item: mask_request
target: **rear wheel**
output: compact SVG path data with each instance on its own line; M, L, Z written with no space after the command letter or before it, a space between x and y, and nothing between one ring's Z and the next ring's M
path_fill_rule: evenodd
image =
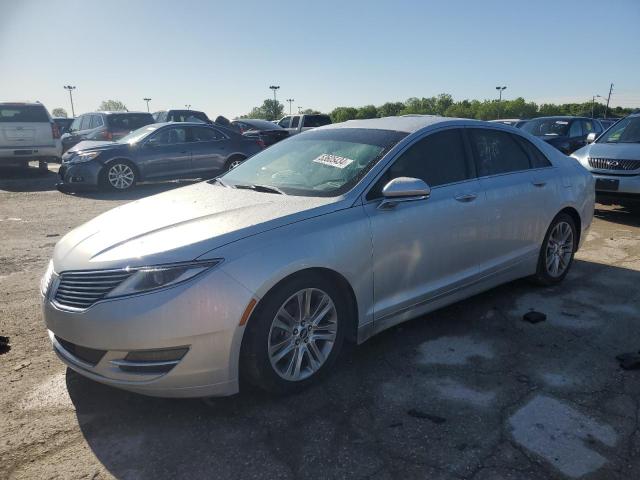
M102 186L110 190L123 191L128 190L134 186L137 181L137 175L136 170L130 162L122 160L117 160L103 167L101 178L101 182Z
M247 158L238 155L232 157L228 159L225 165L225 171L229 171L235 168L245 161L246 159Z
M264 298L249 322L242 348L242 375L248 382L270 392L283 394L301 390L321 377L335 361L343 344L345 319L348 309L343 295L332 282L317 274L305 274L286 281L274 289Z
M577 246L577 230L573 218L565 213L560 213L553 220L546 234L540 251L537 269L534 279L540 284L545 285L552 285L561 282L569 272Z
M39 160L38 163L38 169L41 174L48 173L48 165L46 160Z

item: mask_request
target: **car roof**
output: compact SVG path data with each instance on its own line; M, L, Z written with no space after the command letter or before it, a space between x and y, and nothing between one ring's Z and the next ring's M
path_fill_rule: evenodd
M14 101L11 101L7 102L0 102L0 105L6 105L25 106L43 106L43 104L39 102L24 102Z
M442 123L453 123L468 122L489 123L476 120L428 115L402 115L404 116L387 117L357 120L349 120L345 122L318 127L323 129L338 128L358 128L388 130L399 131L409 133L413 133L426 127Z
M232 121L231 123L238 122L242 122L246 123L250 125L259 126L272 127L275 129L283 128L278 125L278 124L271 121L260 119L240 118Z
M563 115L559 115L557 116L548 116L538 117L530 119L531 120L538 120L542 119L543 120L550 119L565 120L580 119L595 120L589 117L579 116Z
M103 114L107 115L122 114L140 114L151 115L150 113L141 111L94 111L92 112L86 112L78 115L78 116L82 115L93 114Z

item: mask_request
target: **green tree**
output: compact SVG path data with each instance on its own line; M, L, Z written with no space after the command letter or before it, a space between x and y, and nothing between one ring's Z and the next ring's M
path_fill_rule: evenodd
M395 116L399 115L400 113L405 107L404 103L400 102L387 102L377 108L377 113L378 117L382 117Z
M270 121L280 119L283 115L284 109L284 105L277 101L272 99L266 99L260 107L254 107L248 114L240 116L243 118L250 118L270 120Z
M350 107L336 107L330 114L331 119L333 123L339 123L354 119L356 118L358 111L356 108Z
M123 102L116 100L107 100L102 102L98 108L98 111L128 111L127 107Z
M377 116L377 110L375 106L373 105L365 105L367 106L360 107L357 112L356 118L359 119L365 119L376 118Z
M308 114L306 115L315 114L320 114L321 112L317 110L309 108L304 110L303 111L302 109L301 114Z
M448 108L452 106L454 102L451 94L441 93L434 99L433 105L435 114L440 116L444 116Z
M66 111L64 108L58 107L59 108L54 108L51 113L53 117L58 117L67 118L67 116L68 116Z

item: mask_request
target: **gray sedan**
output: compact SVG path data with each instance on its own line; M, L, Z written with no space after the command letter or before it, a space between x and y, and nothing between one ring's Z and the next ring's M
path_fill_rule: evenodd
M59 175L65 188L74 188L88 186L99 186L109 189L122 191L130 189L138 182L142 181L191 177L210 177L233 168L252 155L262 150L264 144L260 138L249 138L227 128L187 122L177 123L170 122L147 125L130 133L116 142L83 141L63 155Z
M185 397L235 394L241 380L279 394L303 388L330 370L345 340L359 343L393 325L518 278L531 277L543 286L562 282L593 218L594 179L584 168L549 145L525 133L500 124L425 116L410 116L354 121L318 128L275 144L217 179L154 196L111 210L66 235L57 245L41 286L44 317L55 352L70 368L99 382L149 395Z

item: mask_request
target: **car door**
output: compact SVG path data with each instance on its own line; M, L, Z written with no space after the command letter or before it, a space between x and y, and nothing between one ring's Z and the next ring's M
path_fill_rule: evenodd
M190 145L192 154L192 169L194 173L202 173L222 170L227 156L227 149L225 148L228 143L228 137L219 130L211 127L197 127L190 127L192 132Z
M76 144L80 141L81 130L81 126L84 119L87 115L81 115L75 118L69 128L68 133L64 135L62 139L63 151L67 150Z
M391 164L367 194L364 206L371 223L374 284L374 320L388 323L394 318L469 281L477 272L476 262L477 250L476 239L484 221L482 214L484 200L460 127L434 132L412 144ZM391 179L400 177L421 178L432 187L428 199L398 203L391 209L381 209L382 189Z
M484 205L485 222L480 235L482 248L476 258L483 277L512 267L516 268L523 262L537 260L539 249L548 225L553 199L556 193L556 177L555 170L541 152L523 137L500 130L487 128L468 128L469 141L475 160L481 189L485 194ZM522 142L526 142L542 156L538 164L533 164Z
M586 134L583 130L583 121L578 119L577 120L573 120L570 126L568 135L569 137L568 141L569 147L567 155L569 154L585 145L586 145Z
M291 119L290 127L286 129L288 130L290 135L294 135L298 133L299 129L298 131L299 124L301 120L301 116L293 116Z
M169 126L161 129L151 135L137 151L137 162L145 178L176 178L191 172L191 147L188 141L188 127L180 126Z

